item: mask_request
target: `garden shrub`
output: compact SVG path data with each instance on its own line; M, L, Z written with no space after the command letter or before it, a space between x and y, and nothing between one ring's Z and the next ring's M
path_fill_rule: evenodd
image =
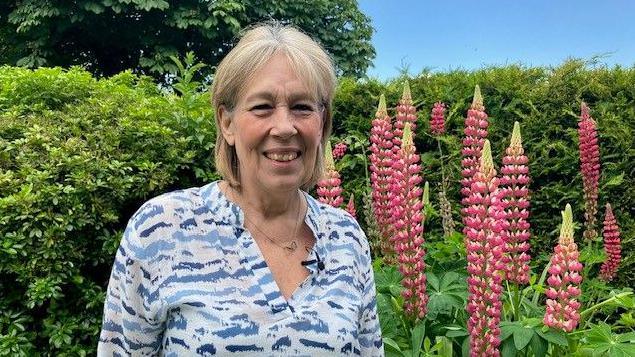
M128 218L146 199L171 189L197 184L214 176L211 154L214 133L207 96L189 91L179 96L159 91L153 81L124 72L111 78L97 80L79 67L68 70L43 68L33 71L18 68L0 67L0 238L0 354L30 354L37 351L58 355L94 354L100 325L106 286L116 249Z

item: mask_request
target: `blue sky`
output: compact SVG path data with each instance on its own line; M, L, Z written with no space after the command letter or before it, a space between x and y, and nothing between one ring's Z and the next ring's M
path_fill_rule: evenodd
M617 64L630 67L635 65L635 0L487 0L476 1L458 0L432 1L422 0L359 0L359 8L371 18L375 30L372 41L377 53L373 67L368 70L368 75L383 80L397 76L402 65L410 65L409 74L416 74L426 67L436 71L445 71L458 68L475 69L485 66L518 63L530 66L557 65L570 57L589 59L597 55L604 55L599 61L611 66Z

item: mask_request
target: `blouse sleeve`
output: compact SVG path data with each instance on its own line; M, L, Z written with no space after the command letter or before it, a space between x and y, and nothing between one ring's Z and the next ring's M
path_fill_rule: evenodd
M362 306L359 325L360 325L359 338L362 356L384 356L384 352L380 324L377 311L375 282L373 273L369 245L365 238L362 245L363 251L363 259L364 273L362 277L363 285L364 289L363 293Z
M124 355L147 356L158 355L161 345L165 322L165 314L156 284L156 273L148 262L152 258L151 250L142 246L138 232L143 230L143 206L129 222L116 255L107 290L102 327L97 352L97 356L113 356Z

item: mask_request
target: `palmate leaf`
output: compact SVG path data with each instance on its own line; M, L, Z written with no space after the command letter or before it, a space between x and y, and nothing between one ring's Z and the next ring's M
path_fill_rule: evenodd
M592 327L586 337L586 344L581 347L582 350L592 352L593 355L624 356L635 356L635 333L615 334L611 331L611 326L602 322L600 324Z
M387 338L391 338L403 334L401 323L399 319L398 314L394 312L391 301L389 296L385 294L377 294L377 308L383 336Z
M383 293L390 294L394 296L399 296L402 289L401 285L401 281L402 277L399 271L395 267L389 266L385 266L380 269L375 269L375 280L376 288L379 293Z
M462 309L465 304L466 296L466 292L465 279L459 274L455 272L450 272L443 274L440 278L432 272L427 273L429 299L427 307L428 311L427 318L434 320L439 314L444 315L450 315L454 309Z

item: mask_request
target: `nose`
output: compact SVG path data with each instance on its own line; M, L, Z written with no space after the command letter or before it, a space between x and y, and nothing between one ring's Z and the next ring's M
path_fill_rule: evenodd
M295 122L292 114L288 106L277 106L272 122L271 135L285 139L293 136L298 132L295 126Z

